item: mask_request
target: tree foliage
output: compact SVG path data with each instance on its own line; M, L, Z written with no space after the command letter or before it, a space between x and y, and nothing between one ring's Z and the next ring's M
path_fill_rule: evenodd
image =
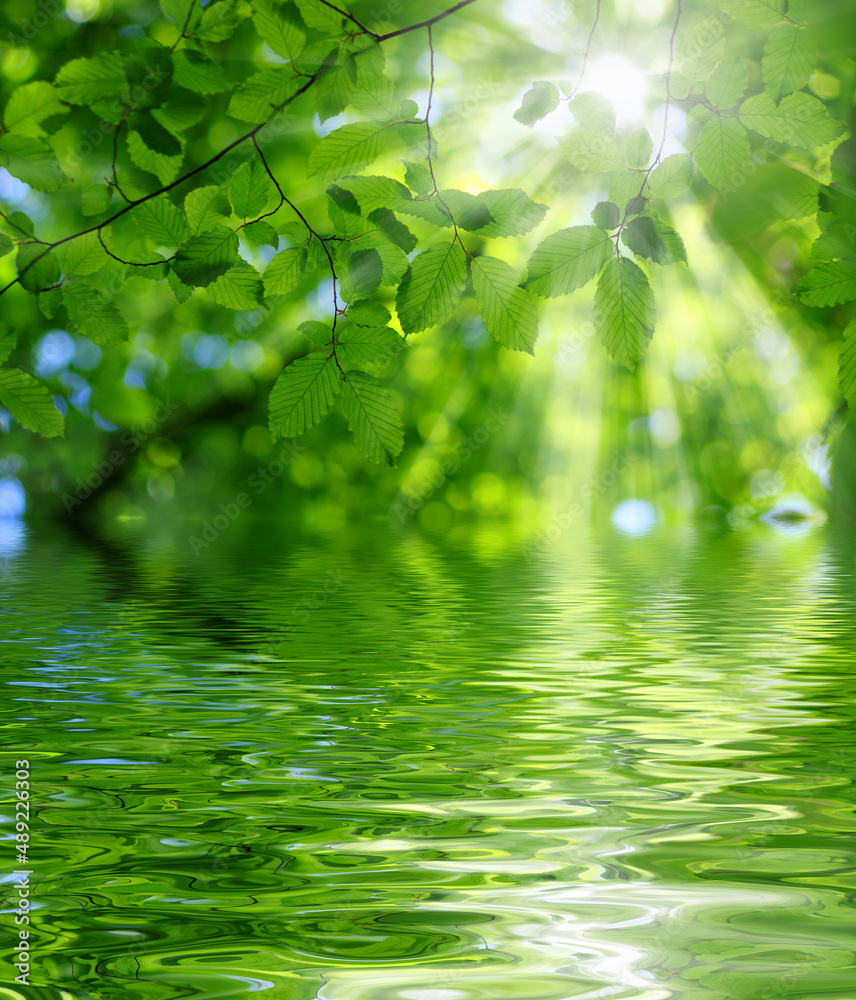
M196 296L209 308L240 314L275 310L282 301L305 300L304 353L287 363L270 396L271 438L301 435L338 404L363 456L382 465L395 463L405 436L394 398L382 384L383 370L413 336L453 320L463 300L471 300L489 334L507 349L533 353L538 336L539 300L569 295L594 283L594 322L609 357L633 371L656 331L659 267L692 265L692 253L673 224L672 207L692 185L714 199L726 199L754 175L796 185L784 217L815 217L820 231L812 252L814 264L795 286L795 294L809 307L830 308L856 299L856 211L837 177L850 163L836 162L847 125L809 85L821 68L828 27L811 4L768 0L676 5L666 68L659 81L663 131L624 128L606 98L585 88L585 66L598 18L591 27L578 84L538 77L506 117L521 135L549 116L568 115L554 155L572 166L574 179L602 193L589 218L551 218L533 246L527 241L551 211L520 187L468 190L447 186L436 133L435 36L476 1L468 0L420 22L378 31L343 3L281 0L161 0L158 29L109 51L74 52L50 79L29 80L11 91L2 112L0 163L18 180L53 199L73 197L88 224L74 232L46 232L47 222L5 207L0 218L0 255L14 259L16 271L0 295L34 295L47 324L59 323L108 350L134 331L134 316L122 314L118 291L131 276L168 287L178 306ZM0 368L0 401L23 426L47 436L62 433L62 420L44 383L15 368ZM265 150L308 111L321 125L299 186L275 169ZM421 95L403 87L387 59L388 43L409 34L422 39L429 64ZM108 154L103 182L63 153L69 134L91 144L94 129ZM230 137L204 162L194 162L187 149L198 128ZM669 116L681 108L688 118L688 152L667 152ZM239 35L265 53L261 60L238 62L223 57L223 46ZM306 184L325 197L327 219L318 219L291 191ZM849 332L841 348L843 394L853 401L853 339ZM749 32L760 49L758 66L728 42ZM326 288L330 315L315 316L307 291ZM231 174L212 183L211 171L229 154L241 160ZM509 240L531 251L522 270Z

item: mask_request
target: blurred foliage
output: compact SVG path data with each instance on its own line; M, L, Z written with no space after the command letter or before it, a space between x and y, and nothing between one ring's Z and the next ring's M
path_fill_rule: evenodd
M351 516L384 516L440 528L470 511L537 518L543 509L611 511L623 497L647 498L667 520L707 507L734 522L772 508L799 514L826 503L830 455L841 454L833 504L854 510L848 400L853 403L856 341L850 292L856 213L852 127L855 29L844 2L737 3L665 2L470 4L432 27L433 67L425 28L398 34L379 44L330 22L328 4L213 1L209 4L38 0L4 3L0 19L3 127L0 141L0 286L7 286L0 310L9 356L0 374L4 452L0 501L14 512L18 480L36 508L125 519L164 509L214 534L249 504L309 502L320 523ZM404 420L383 409L389 430L353 444L354 410L346 406L296 439L311 413L269 420L268 399L277 379L328 356L337 299L323 245L305 232L350 236L348 225L375 212L376 242L356 258L341 239L336 283L352 303L368 300L388 310L390 321L353 329L385 329L372 360L358 336L349 355ZM371 165L348 159L327 168L324 150L370 114L378 93L398 125L398 143ZM413 302L419 262L453 239L443 209L459 223L471 274L454 264L437 303ZM378 36L442 14L446 5L396 1L385 10L357 1L347 11ZM33 235L54 245L168 185L168 194L118 218L109 231L63 243L34 264ZM496 190L521 192L513 238L497 235ZM378 192L341 179L364 168L399 182ZM298 97L282 83L290 56L314 87ZM225 227L240 231L212 250L197 242ZM37 438L23 428L56 433L54 405L65 419L64 437ZM601 249L579 261L580 235ZM306 222L278 199L272 177ZM641 293L622 300L630 272ZM233 144L257 124L259 142ZM379 92L380 65L395 91ZM429 149L424 125L432 82Z

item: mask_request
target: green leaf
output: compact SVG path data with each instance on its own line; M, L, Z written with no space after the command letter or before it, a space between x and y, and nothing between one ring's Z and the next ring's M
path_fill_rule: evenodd
M198 0L160 0L160 6L166 16L176 23L178 29L183 29L187 22L188 31L192 33L198 25L202 15L203 9Z
M852 226L833 222L815 241L811 248L810 255L813 259L828 261L836 259L847 259L856 261L856 244L853 237L854 233Z
M73 275L83 276L95 272L108 263L109 259L96 233L92 232L79 237L66 245L64 265L64 272L67 277Z
M420 162L401 161L405 168L405 180L407 185L412 191L421 196L427 196L433 189L433 184L427 164Z
M802 89L808 81L812 68L812 55L807 32L796 25L784 24L772 31L764 47L762 66L762 72L765 89L773 100L777 101L784 96Z
M46 386L32 376L16 369L0 369L0 401L21 426L44 437L64 436L64 424L62 416L55 406L52 395Z
M548 205L533 202L521 189L496 189L482 192L475 196L473 208L467 215L463 215L459 221L460 226L483 237L496 238L521 235L529 232L542 222L548 210Z
M856 298L856 263L848 261L835 261L837 262L822 263L810 271L797 283L796 290L802 302L812 307L826 307L840 304Z
M370 297L380 285L383 277L383 269L380 255L376 249L360 249L352 251L347 247L347 253L338 271L341 296L347 303Z
M156 121L176 135L188 129L199 122L204 116L207 110L207 104L200 96L177 86L171 90L169 106L153 109L152 114Z
M550 113L558 106L559 98L559 92L554 84L546 81L536 81L530 90L524 94L520 107L515 111L513 117L523 125L530 127Z
M243 228L242 233L246 240L253 246L269 246L275 250L277 249L279 240L276 231L268 222L262 220L249 224Z
M28 292L35 294L54 285L59 281L61 273L61 265L59 259L53 251L46 251L46 247L42 244L19 245L16 262L20 279L20 283Z
M261 37L275 53L291 61L299 56L304 48L306 39L301 20L293 4L275 4L267 0L253 0L253 20L256 30Z
M322 65L321 72L313 89L316 109L322 122L341 113L349 105L357 84L357 68L354 56L342 46L330 54Z
M599 202L595 207L591 213L594 224L599 228L610 232L618 227L621 217L619 206L611 202Z
M614 110L610 102L600 94L592 92L585 92L578 95L568 103L569 109L581 128L589 132L611 136L615 134L616 119Z
M851 409L856 409L856 320L852 320L844 330L839 357L839 380L842 392Z
M56 312L63 304L63 298L62 289L57 287L49 289L39 294L38 302L40 311L48 318L53 318Z
M20 234L34 237L34 223L26 214L20 211L15 211L8 215L7 223L17 230Z
M269 426L272 442L282 437L292 437L300 435L316 424L326 415L343 384L334 360L316 354L297 359L280 374L271 392L269 406Z
M407 346L406 342L396 331L385 325L373 327L360 325L352 322L346 322L337 330L337 356L341 364L385 364Z
M396 100L394 88L392 83L385 74L372 74L363 71L362 67L358 62L356 86L351 96L351 104L359 114L367 117L388 120L399 116L399 105Z
M270 192L270 178L263 164L257 158L239 165L233 174L230 183L230 199L235 215L243 219L247 219L260 213L266 206Z
M127 144L128 152L134 164L142 170L154 174L160 181L163 186L175 180L179 173L183 159L183 154L172 156L161 154L147 146L142 137L136 130L128 131Z
M0 258L1 258L11 252L15 245L12 239L4 234L0 233Z
M402 120L414 120L418 114L419 110L418 104L411 99L403 99L400 103L398 113L396 117Z
M178 248L191 234L183 213L163 194L142 204L132 210L131 217L147 237L160 247Z
M599 334L610 356L618 363L632 371L643 355L653 334L655 323L655 309L653 293L644 272L635 263L623 257L611 259L600 278L596 289L594 307L595 323Z
M185 199L184 208L191 231L197 233L219 226L227 221L231 213L231 208L224 188L216 186L206 186L189 192Z
M748 74L744 63L738 57L731 57L723 61L712 74L707 84L707 98L710 103L722 110L726 110L734 106L743 95L748 84Z
M274 256L267 265L263 276L265 295L280 295L287 294L295 289L300 281L307 264L307 251L305 247L301 246L285 249Z
M104 183L90 185L83 189L81 198L82 202L81 209L84 216L91 216L101 214L107 211L110 205L111 199L111 194L110 190Z
M81 282L74 282L63 286L63 300L70 319L76 330L97 345L115 345L126 339L129 334L128 325L115 306L106 296L92 286Z
M365 457L381 466L394 466L394 460L402 450L404 442L404 430L400 415L389 392L381 386L368 374L358 371L349 371L343 384L342 401L349 428L354 434L358 448Z
M173 74L177 84L199 94L208 95L219 93L231 89L232 85L222 68L203 53L187 48L173 53Z
M674 154L665 158L654 169L648 178L647 190L651 197L666 199L674 198L688 188L692 180L693 166L693 160L691 154Z
M443 322L452 314L461 299L466 281L466 260L464 252L457 244L443 242L417 255L410 264L399 288L396 305L401 325L405 333L415 333Z
M0 165L5 166L9 173L37 190L49 192L60 190L69 180L61 168L55 152L44 140L8 132L0 135Z
M172 266L183 283L198 286L208 286L228 270L238 260L238 237L231 229L222 226L193 237L182 246L172 260Z
M167 281L173 293L176 300L180 303L186 302L191 296L194 290L193 286L185 285L171 269L167 274Z
M525 286L535 294L546 297L553 297L567 294L583 286L597 276L614 251L615 245L604 231L594 226L582 226L564 229L549 236L539 244L529 260Z
M4 124L7 130L26 137L41 138L48 134L42 125L45 120L55 115L68 113L68 107L60 101L58 92L52 84L38 80L16 88L10 97L4 112Z
M723 57L726 49L726 33L718 17L710 15L689 31L683 41L680 65L681 71L688 81L693 82L706 80Z
M406 187L398 181L387 177L375 175L364 176L344 177L337 179L337 186L351 193L356 199L362 213L367 216L378 208L385 208L401 199L410 200L410 195Z
M349 238L359 235L367 229L367 223L360 213L360 207L355 197L351 192L336 185L327 188L328 214L334 230L337 236Z
M739 114L742 123L765 137L794 146L807 149L825 145L841 136L844 130L841 124L830 118L824 106L817 98L805 93L795 93L787 96L776 106L765 91L747 99L741 106Z
M234 310L251 310L257 308L261 297L262 287L261 277L254 267L242 260L239 261L208 286L208 290L218 304Z
M326 34L340 36L343 31L343 26L347 26L349 22L330 7L317 0L295 0L304 21L308 27L318 30ZM346 6L345 2L342 0L335 5L341 8Z
M323 347L331 344L333 339L333 333L332 328L328 325L318 321L307 321L299 325L298 330L311 343L316 346Z
M658 219L648 216L639 216L629 221L622 233L622 240L634 253L662 265L673 264L679 262L687 262L686 252L682 239L676 231L664 224Z
M624 169L627 165L625 156L616 141L608 137L581 130L575 130L559 141L559 145L564 155L572 165L585 172L608 173Z
M784 18L785 12L785 0L718 0L718 5L720 9L729 15L745 24L766 27L776 24Z
M0 365L5 363L16 346L16 335L14 330L10 330L0 324Z
M151 38L141 38L136 41L132 51L123 53L123 64L130 95L128 103L132 110L138 111L159 107L168 99L172 80L173 66L170 50L159 42ZM114 106L121 106L123 102L115 102Z
M122 100L127 93L128 84L121 55L115 52L106 52L91 58L82 58L73 60L65 64L58 72L55 80L60 100L71 104L89 105L103 98Z
M309 157L309 177L316 176L323 180L336 178L338 175L367 166L381 155L386 143L387 125L375 122L360 122L342 126L323 138L315 147Z
M347 317L349 322L360 326L377 327L387 326L391 320L391 315L388 309L379 302L372 300L368 300L348 306Z
M626 158L630 166L640 168L647 167L653 153L653 142L647 130L639 129L628 136L626 142Z
M536 305L529 292L520 287L519 276L506 262L490 257L479 256L472 259L472 277L477 307L487 330L497 341L507 348L532 354L538 334L538 317Z
M389 285L398 285L406 272L409 264L406 254L384 231L377 229L362 234L353 246L360 249L372 249L378 253L382 267L382 274L381 283Z
M245 9L240 0L216 0L207 5L202 16L199 26L195 33L198 38L212 42L225 41L232 37L243 19Z
M264 70L250 77L232 98L228 110L229 115L242 121L253 123L261 123L266 121L296 93L300 86L299 78L295 77L287 67L277 67Z
M183 151L183 144L178 138L161 124L149 111L135 114L130 117L128 124L129 129L138 133L145 145L152 151L166 156L173 157L181 155Z
M716 187L742 168L749 158L751 151L749 141L745 131L741 124L733 119L717 117L704 125L700 132L693 153L696 165L701 173L710 184Z
M418 241L408 228L396 218L393 212L385 208L378 208L369 214L368 221L377 227L392 243L406 254L411 253L415 248Z

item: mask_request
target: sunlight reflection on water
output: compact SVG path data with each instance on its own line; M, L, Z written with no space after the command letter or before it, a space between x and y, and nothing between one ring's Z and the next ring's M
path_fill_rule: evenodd
M439 536L371 529L315 533L248 519L193 563L154 525L146 536L77 543L44 528L22 539L3 586L5 718L12 756L30 759L33 791L33 929L40 949L35 983L74 998L241 997L255 992L281 1000L395 1000L625 998L636 1000L802 1000L820 995L845 998L852 960L852 833L854 737L850 720L854 636L852 551L827 528L783 536L761 522L750 530L628 533L623 525L579 534L527 561L502 526ZM343 582L321 601L300 603L332 575Z

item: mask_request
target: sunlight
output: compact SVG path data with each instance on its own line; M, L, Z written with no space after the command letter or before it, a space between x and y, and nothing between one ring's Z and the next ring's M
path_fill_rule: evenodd
M619 127L641 124L645 114L644 101L647 91L647 75L626 56L616 53L606 53L592 60L586 71L581 90L597 92L609 100L616 112Z

